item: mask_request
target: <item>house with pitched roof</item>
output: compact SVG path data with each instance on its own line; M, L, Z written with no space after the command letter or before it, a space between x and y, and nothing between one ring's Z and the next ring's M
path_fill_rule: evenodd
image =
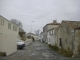
M60 30L60 38L58 38L60 47L64 49L69 50L73 52L73 56L78 55L80 55L80 21L62 21L62 22L59 28ZM57 33L58 35L58 32ZM57 36L56 35L56 37L57 37Z
M54 22L46 24L43 28L43 39L47 44L48 42L48 31L53 28L57 27L61 24L59 23L55 20L52 21Z

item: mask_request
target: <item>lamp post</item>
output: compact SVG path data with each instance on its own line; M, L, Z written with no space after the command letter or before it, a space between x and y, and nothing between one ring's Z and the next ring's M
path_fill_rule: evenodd
M32 32L32 22L33 22L35 21L31 21L31 34ZM32 38L32 35L31 36Z

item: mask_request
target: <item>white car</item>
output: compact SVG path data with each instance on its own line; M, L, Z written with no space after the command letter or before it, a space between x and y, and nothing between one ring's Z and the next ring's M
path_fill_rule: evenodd
M17 48L20 49L24 48L25 46L25 42L21 40L17 39Z

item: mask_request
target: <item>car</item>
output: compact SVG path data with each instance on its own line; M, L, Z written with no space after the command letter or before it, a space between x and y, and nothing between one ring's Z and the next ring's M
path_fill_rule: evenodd
M21 49L25 47L25 42L21 40L17 39L17 49Z

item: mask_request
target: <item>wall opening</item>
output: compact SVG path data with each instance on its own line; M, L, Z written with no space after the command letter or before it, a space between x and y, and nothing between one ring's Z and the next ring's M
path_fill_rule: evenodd
M62 40L63 39L59 38L60 43L59 44L62 48Z

